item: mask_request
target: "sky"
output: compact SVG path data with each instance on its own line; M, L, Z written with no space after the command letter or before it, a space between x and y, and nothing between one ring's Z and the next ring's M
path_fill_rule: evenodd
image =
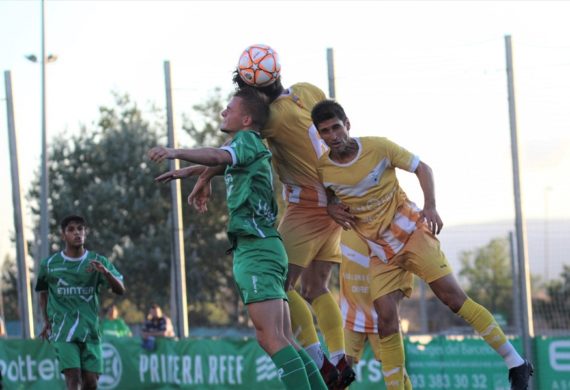
M58 55L57 61L46 65L46 88L48 143L56 134L72 134L97 122L99 106L113 105L113 91L129 94L143 110L155 105L165 107L163 62L171 62L175 126L179 131L183 114L191 114L191 107L206 98L216 86L231 91L231 75L241 51L251 43L271 44L280 54L284 85L306 80L328 92L326 49L334 49L336 96L351 120L353 136L384 135L417 154L434 170L438 211L447 226L514 219L513 183L505 53L505 34L512 37L523 207L526 219L569 219L570 167L570 2L556 1L284 1L46 1L45 6L46 54ZM41 55L41 4L39 0L4 0L0 2L0 71L11 71L22 191L26 195L40 165L41 104L40 66L24 58L29 54ZM0 261L15 250L9 238L14 233L11 190L0 191ZM11 186L4 87L0 91L0 179L8 190ZM401 183L410 196L422 207L422 195L414 175L400 174ZM30 228L30 205L24 197L25 224Z

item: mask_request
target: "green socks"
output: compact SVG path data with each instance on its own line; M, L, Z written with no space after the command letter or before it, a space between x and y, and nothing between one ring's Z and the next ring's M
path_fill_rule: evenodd
M289 345L274 354L271 358L278 370L280 378L286 389L294 390L311 389L303 361L293 346Z
M327 390L327 386L315 362L314 361L305 350L302 349L297 352L303 361L308 378L310 385L311 390Z

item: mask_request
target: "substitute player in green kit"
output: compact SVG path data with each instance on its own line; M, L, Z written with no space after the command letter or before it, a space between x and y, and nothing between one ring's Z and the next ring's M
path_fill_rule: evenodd
M65 377L67 389L96 389L98 378L102 370L101 332L99 326L99 293L101 286L111 288L114 293L121 295L125 292L123 277L108 259L92 251L85 249L84 244L86 236L86 222L81 216L71 215L64 218L60 225L64 249L41 261L40 268L35 289L39 294L44 325L39 337L51 342L56 351L60 368Z
M287 298L284 287L288 264L286 252L276 228L277 205L273 196L273 180L270 162L271 154L262 142L258 131L263 128L269 115L269 104L267 98L253 88L245 88L236 92L222 113L221 130L232 137L230 144L219 148L175 149L156 146L147 153L150 159L158 163L166 159L179 159L202 165L225 168L226 193L229 216L227 231L232 246L234 278L241 298L255 327L257 340L276 365L282 382L287 389L327 389L314 362L296 343L292 335Z

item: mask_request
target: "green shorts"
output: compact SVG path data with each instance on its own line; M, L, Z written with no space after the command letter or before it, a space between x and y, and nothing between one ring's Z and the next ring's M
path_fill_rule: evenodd
M287 300L284 286L287 275L288 261L284 247L280 238L276 237L261 238L255 237L238 237L233 256L233 268L234 278L241 298L244 304L248 304L258 302L275 299L280 299Z
M59 367L61 371L72 368L77 368L86 371L102 374L103 370L103 364L101 343L83 342L52 342L54 347L59 361Z

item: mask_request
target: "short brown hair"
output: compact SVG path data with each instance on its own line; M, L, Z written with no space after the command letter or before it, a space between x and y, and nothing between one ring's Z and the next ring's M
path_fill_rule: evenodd
M234 97L239 97L242 101L242 108L252 119L252 129L258 131L263 129L268 121L270 109L269 108L269 101L267 96L252 87L245 87L238 90L234 95Z

